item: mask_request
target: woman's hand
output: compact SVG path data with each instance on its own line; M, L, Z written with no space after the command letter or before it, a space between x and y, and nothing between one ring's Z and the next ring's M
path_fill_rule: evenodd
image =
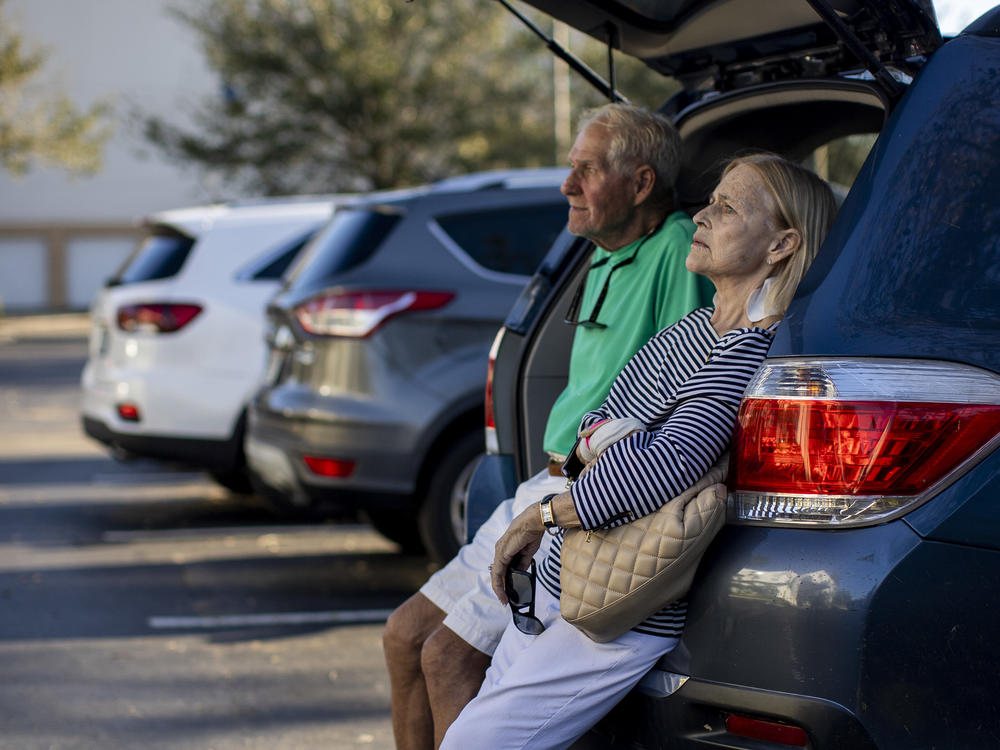
M542 535L546 530L542 522L538 503L534 503L527 508L512 521L507 531L500 537L495 546L495 555L493 563L490 567L492 587L500 602L506 606L508 602L505 589L506 571L512 565L518 569L524 570L528 568L531 560L540 547ZM552 497L552 509L555 523L563 529L580 527L581 523L576 511L571 493L567 490Z
M512 521L508 529L498 540L495 546L495 555L493 563L490 567L492 587L500 602L505 605L509 602L505 590L506 570L512 565L519 569L526 569L539 546L545 529L541 521L538 504L534 503L527 508Z

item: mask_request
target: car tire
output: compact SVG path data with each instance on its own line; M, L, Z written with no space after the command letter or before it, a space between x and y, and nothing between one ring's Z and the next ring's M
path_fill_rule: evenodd
M208 469L209 476L218 484L235 494L242 495L255 494L243 449L246 429L247 414L245 406L239 415L234 427L232 435L227 441L228 445L232 446L229 460L224 464L217 465Z
M468 485L476 466L484 453L483 434L481 428L464 434L434 460L437 466L430 467L429 477L418 514L418 527L425 547L431 558L440 563L445 563L453 557L465 541L465 504Z
M245 469L241 467L224 470L209 470L209 475L215 482L231 492L238 495L248 495L254 492L250 479Z
M418 529L417 518L411 513L398 510L369 510L363 512L364 519L378 532L391 541L399 545L404 554L425 554L425 549Z

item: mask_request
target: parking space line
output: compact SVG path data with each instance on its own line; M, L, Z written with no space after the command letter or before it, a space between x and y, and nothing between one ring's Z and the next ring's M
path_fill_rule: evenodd
M148 626L153 629L203 629L281 625L295 626L294 625L331 623L336 624L355 624L384 622L393 610L389 609L308 612L269 613L238 615L206 616L153 616L148 619Z
M318 524L308 525L273 525L260 526L247 525L159 529L135 529L109 530L101 533L101 541L107 543L130 543L148 541L170 541L180 539L189 539L196 540L230 536L304 536L308 535L319 536L328 535L332 532L342 532L363 535L377 539L371 529L360 524L322 525Z
M164 472L135 470L130 472L114 473L108 472L96 473L91 476L89 481L94 484L132 485L137 484L190 484L209 485L213 490L217 487L202 472Z

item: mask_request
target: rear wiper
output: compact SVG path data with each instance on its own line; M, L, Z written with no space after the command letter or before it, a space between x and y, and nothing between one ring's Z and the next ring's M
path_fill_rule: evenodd
M628 103L628 99L615 90L614 79L614 71L613 50L617 35L615 27L609 24L608 31L608 60L610 84L583 62L563 47L551 37L547 36L542 30L529 19L513 7L505 0L496 0L515 16L543 41L554 55L565 62L603 95L613 102Z

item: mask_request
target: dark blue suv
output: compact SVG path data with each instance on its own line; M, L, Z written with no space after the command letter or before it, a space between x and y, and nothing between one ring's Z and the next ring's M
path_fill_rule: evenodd
M583 742L580 747L773 749L1000 748L1000 407L1000 6L953 39L941 40L930 3L913 1L652 2L601 0L537 0L537 7L602 39L611 27L622 48L685 86L664 108L674 116L686 146L679 194L692 210L705 198L727 156L763 147L809 163L846 193L837 221L785 318L765 364L746 393L731 450L728 521L698 569L683 640ZM493 344L490 452L473 477L468 503L470 527L545 459L539 444L549 406L564 383L570 333L560 322L589 249L586 242L564 235L548 255Z

